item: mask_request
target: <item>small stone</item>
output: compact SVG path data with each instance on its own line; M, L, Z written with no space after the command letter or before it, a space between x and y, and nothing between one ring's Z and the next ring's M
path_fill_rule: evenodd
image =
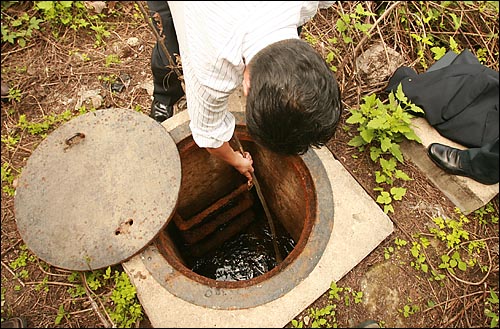
M128 39L127 40L126 42L129 46L134 47L141 45L140 44L140 42L138 38L136 37L132 37Z

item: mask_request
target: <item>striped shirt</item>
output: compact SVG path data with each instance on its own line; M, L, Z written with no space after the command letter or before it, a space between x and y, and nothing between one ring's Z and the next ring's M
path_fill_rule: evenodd
M245 66L258 51L275 42L287 39L298 38L297 28L313 17L318 9L330 6L334 1L227 1L168 1L178 39L186 92L187 107L190 119L190 128L195 143L200 147L218 148L232 137L235 127L235 119L228 109L228 97L242 83Z

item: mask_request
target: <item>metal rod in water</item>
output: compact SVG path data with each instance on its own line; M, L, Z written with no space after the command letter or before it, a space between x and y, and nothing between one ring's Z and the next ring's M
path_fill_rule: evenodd
M271 232L273 245L275 253L277 263L281 263L282 259L277 243L276 234L274 224L268 207L263 195L261 191L260 185L254 173L252 173L252 177L253 183L256 189L257 194L260 200L266 215ZM234 139L241 153L244 154L243 148L236 134L234 134Z

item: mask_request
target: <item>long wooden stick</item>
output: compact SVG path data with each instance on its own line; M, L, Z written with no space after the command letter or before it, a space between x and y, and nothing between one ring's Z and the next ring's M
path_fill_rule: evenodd
M150 27L158 42L165 55L166 56L171 67L180 79L182 75L180 71L177 67L173 59L166 46L164 41L165 37L160 36L160 35L154 26L147 12L140 1L135 1L143 15L146 22ZM184 86L182 84L183 88L184 90Z
M271 232L273 245L275 253L277 263L281 263L282 259L277 243L275 228L273 220L270 212L264 197L261 190L260 185L256 177L255 173L252 173L252 177L253 183L256 189L257 194L260 200L267 218L268 222ZM244 154L243 148L238 138L235 133L233 137L241 153Z

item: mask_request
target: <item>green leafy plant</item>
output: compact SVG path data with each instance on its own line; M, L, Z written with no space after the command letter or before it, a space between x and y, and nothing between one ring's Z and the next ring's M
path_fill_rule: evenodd
M432 219L436 226L428 228L436 240L446 243L446 251L438 256L439 261L434 268L430 267L426 255L425 250L430 244L429 239L418 234L415 235L416 241L413 241L410 251L414 259L410 264L414 268L425 273L430 273L430 280L441 281L447 277L447 273L457 280L456 273L457 269L464 272L475 267L482 272L487 272L489 267L481 263L481 254L486 250L487 246L484 240L470 240L470 235L468 229L464 226L471 222L457 207L455 211L458 215L458 219L446 218L439 216ZM478 216L485 215L485 209L489 208L487 206L477 211ZM390 255L389 248L385 253Z
M396 247L396 249L394 247L391 246L387 247L384 248L384 258L388 260L395 251L397 249L398 250L400 250L402 247L407 245L408 243L408 241L396 237L394 241L394 243Z
M9 88L9 92L7 98L10 99L14 100L18 102L21 100L22 94L21 90L16 88Z
M493 328L498 327L499 315L499 299L497 293L490 289L490 297L488 297L485 303L485 308L484 312L487 317L491 318L490 327L491 328Z
M98 78L98 80L106 84L111 84L115 82L116 82L117 78L116 74L109 74L111 75L103 76L99 75Z
M362 300L363 296L363 292L361 291L358 292L352 289L353 288L346 287L348 288L345 288L346 293L344 296L344 301L346 306L349 306L351 301L351 296L353 299L355 304L359 304Z
M19 120L17 124L18 127L24 130L27 130L29 134L34 135L41 135L42 137L46 137L49 130L59 123L67 121L74 117L70 110L66 110L60 114L54 114L43 117L44 120L41 122L31 122L27 121L25 114L20 115Z
M39 291L43 289L43 291L48 292L49 290L48 283L49 279L48 276L45 276L42 281L38 284L37 285L35 288L36 291Z
M105 26L101 24L97 24L90 27L95 33L96 41L94 45L96 47L98 47L104 44L104 39L110 36L111 34L106 28Z
M113 64L117 64L121 63L120 59L119 59L118 55L112 54L108 55L107 55L105 59L105 65L106 67L110 67Z
M349 146L361 147L368 145L372 145L370 151L371 159L375 161L380 158L382 154L389 153L400 162L404 162L402 154L399 147L399 143L405 138L411 140L421 143L420 138L416 135L411 127L411 120L414 116L409 112L418 113L424 113L422 109L409 101L403 92L401 83L397 89L397 93L391 92L389 95L389 103L385 104L373 94L364 97L359 109L350 109L351 116L345 121L350 124L358 124L359 135L351 139L348 143Z
M27 43L32 37L34 30L45 31L51 27L50 31L54 37L58 37L60 31L59 27L64 26L76 30L85 29L93 32L96 40L94 46L98 47L103 45L105 39L111 35L107 28L103 23L103 19L107 16L103 13L98 13L92 14L82 1L32 1L32 8L15 17L10 16L3 10L8 8L14 2L10 1L2 2L2 24L1 28L2 36L2 40L12 44L17 43L20 47L25 47ZM117 15L121 12L110 8L108 15Z
M388 246L390 247L385 247L384 250L384 257L386 260L389 259L395 250L394 249L392 246Z
M311 328L320 328L325 326L328 327L335 327L337 326L330 323L335 322L335 305L329 304L322 308L313 308L309 309L309 313L312 319Z
M59 307L57 316L56 317L54 323L56 325L60 325L63 319L67 319L65 320L69 321L70 314L64 309L64 305L61 304Z
M88 9L85 6L84 2L80 1L37 1L35 7L41 14L44 20L51 23L51 25L56 26L60 25L69 27L74 30L85 29L89 29L94 32L94 35L96 40L94 46L97 47L101 46L105 43L104 39L110 36L111 34L103 24L102 19L106 16L102 13L94 14L90 14ZM55 38L58 36L58 29L53 29L52 32Z
M108 309L111 319L120 327L130 328L138 321L142 319L142 306L138 303L136 295L136 288L131 283L128 276L125 272L121 272L115 271L113 275L110 268L108 268L104 277L106 278L113 279L115 285L110 298L113 301L114 309Z
M388 103L385 104L373 94L364 97L360 107L350 110L351 115L347 118L346 123L358 126L359 135L354 136L347 144L358 148L361 153L366 147L370 146L370 157L372 161L377 162L382 170L375 172L375 178L379 187L374 189L380 192L376 201L384 206L384 212L393 212L394 210L391 204L393 200L401 200L406 193L406 189L401 187L391 187L387 192L381 184L392 185L397 178L405 181L411 179L407 174L397 168L397 162L404 163L404 159L399 144L405 139L422 143L411 127L411 120L415 114L424 113L422 109L411 102L404 94L400 83L395 94L391 92L388 97Z
M495 216L495 209L491 201L489 203L482 207L474 211L474 213L479 222L483 225L487 225L488 223L488 219L490 220L492 224L498 224L499 220L498 216Z
M17 176L12 173L13 168L9 163L5 162L4 162L1 167L1 172L2 190L4 192L10 196L14 196L15 192L15 188L13 187L13 183L15 179Z
M464 224L469 223L469 219L464 216L460 216L458 221L454 219L448 218L437 217L433 218L433 222L438 226L436 227L431 227L430 232L434 234L438 238L446 242L448 248L452 248L458 245L464 240L469 240L469 232L463 228Z
M304 322L302 320L298 321L295 319L294 318L291 322L292 326L295 328L304 328Z
M336 313L337 303L330 303L321 308L308 308L308 314L312 320L311 325L312 328L318 328L322 327L337 328L336 317ZM359 292L349 287L339 287L336 282L332 281L330 285L329 294L329 299L342 302L347 306L349 306L353 300L355 304L361 303L363 296L363 292L359 291ZM302 328L306 325L303 320L299 321L295 319L291 321L292 326L296 328Z
M20 248L21 252L17 258L9 263L9 267L14 270L27 266L28 262L33 262L37 260L36 256L32 255L28 252L27 247L26 245L21 245Z
M124 328L130 328L143 318L142 308L136 296L136 289L131 283L128 276L124 271L112 270L110 266L105 270L101 270L89 271L84 273L85 280L85 284L91 291L95 293L106 288L109 289L111 286L111 292L105 294L102 298L103 305L113 305L105 307L110 318L117 327ZM68 293L74 298L81 297L86 295L86 291L85 287L81 281L81 277L79 272L72 272L66 279L74 285L68 289Z
M49 22L53 25L57 25L60 24L66 26L71 26L71 28L76 29L88 26L88 21L84 19L85 14L87 11L82 1L35 1L35 8L42 16L45 21Z
M74 56L74 57L79 59L84 62L87 62L91 60L90 56L86 53L83 53L79 51L71 50L68 52L70 56Z
M402 313L405 318L408 318L409 316L414 314L420 310L419 306L417 305L411 305L405 304L402 309L398 309L398 312ZM411 302L411 300L408 301Z
M331 38L325 37L327 42L322 45L326 49L327 53L325 57L325 61L329 66L330 70L337 73L337 67L333 63L340 57L339 51L336 45L338 43L338 39L335 37ZM319 38L311 34L308 29L307 24L303 33L305 41L314 46L319 43Z
M329 294L329 299L335 299L339 301L341 300L341 294L344 290L344 288L342 287L338 287L336 283L337 282L332 281L330 285Z
M21 136L8 134L7 136L2 135L1 137L1 141L8 149L13 150L18 143L20 139L20 137Z
M1 26L2 42L8 42L12 44L17 43L21 47L25 47L28 40L32 37L33 31L41 29L40 24L43 20L39 19L35 17L30 17L27 12L23 12L23 13L16 17L12 17L5 14L3 10L4 6L2 1L2 22Z
M423 253L423 248L427 248L427 244L423 244L418 242L413 241L411 246L410 251L415 260L409 264L417 270L420 270L427 274L428 270L428 265L426 262L426 257L424 251Z
M441 256L441 260L442 260L441 264L439 264L439 268L443 268L446 269L453 274L454 274L454 269L457 268L465 272L467 268L467 264L463 261L462 260L459 252L455 251L452 255L450 258L450 256L446 254Z
M370 16L375 16L375 14L371 12L364 9L362 3L356 4L355 13L341 14L341 16L336 22L336 26L337 30L341 33L344 43L348 44L353 42L351 35L358 31L359 31L367 35L369 30L372 26L372 24L362 22L363 19Z

